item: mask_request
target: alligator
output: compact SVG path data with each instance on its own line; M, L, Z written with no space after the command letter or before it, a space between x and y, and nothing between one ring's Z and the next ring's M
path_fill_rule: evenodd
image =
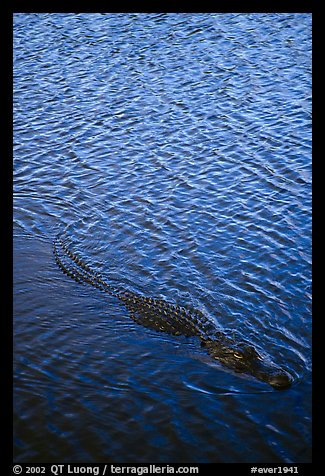
M261 356L252 345L242 342L237 342L216 328L216 325L199 310L189 308L151 297L147 297L123 288L122 286L117 287L103 279L101 275L90 268L78 255L71 251L69 247L59 235L54 240L53 249L56 262L62 271L77 282L83 284L87 283L117 298L125 305L134 321L148 328L177 336L182 335L189 337L198 337L202 346L212 358L234 372L250 375L259 380L267 383L277 390L288 388L292 383L292 378L288 373Z

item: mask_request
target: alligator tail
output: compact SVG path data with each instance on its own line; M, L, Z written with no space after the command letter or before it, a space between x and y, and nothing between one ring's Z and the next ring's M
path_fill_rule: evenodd
M54 241L53 249L56 262L61 270L67 275L73 279L78 283L85 284L90 284L95 287L116 297L119 297L120 291L102 279L100 275L91 270L91 268L82 261L76 254L72 252L58 235Z

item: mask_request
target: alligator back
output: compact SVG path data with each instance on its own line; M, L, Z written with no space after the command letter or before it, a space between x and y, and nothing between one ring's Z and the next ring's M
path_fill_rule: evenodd
M210 338L211 334L215 334L216 330L212 322L198 310L191 310L163 300L150 297L146 297L140 294L132 292L121 287L116 287L104 280L99 274L95 272L74 253L60 237L57 237L54 242L54 254L57 264L63 272L79 283L89 284L117 298L124 303L130 313L130 317L136 322L148 328L164 332L175 335L198 336L204 340Z

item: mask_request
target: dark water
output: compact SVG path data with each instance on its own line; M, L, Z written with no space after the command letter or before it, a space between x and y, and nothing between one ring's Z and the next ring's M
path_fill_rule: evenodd
M14 20L14 336L14 440L15 462L100 462L149 463L250 462L289 463L310 462L311 451L311 14L172 14L16 14ZM57 232L63 233L91 266L128 289L200 309L229 335L248 341L294 377L295 385L281 393L250 377L240 377L210 360L194 338L174 337L143 328L132 321L122 304L93 288L79 285L63 274L54 262L52 243Z

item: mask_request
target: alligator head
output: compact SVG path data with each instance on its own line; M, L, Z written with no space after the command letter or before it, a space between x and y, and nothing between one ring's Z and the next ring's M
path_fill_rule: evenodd
M212 357L220 362L227 367L238 373L243 373L251 375L257 379L266 382L276 389L281 390L290 387L292 383L292 378L285 371L263 359L252 346L242 343L234 343L230 341L221 342L217 340L209 339L203 339L201 343Z

